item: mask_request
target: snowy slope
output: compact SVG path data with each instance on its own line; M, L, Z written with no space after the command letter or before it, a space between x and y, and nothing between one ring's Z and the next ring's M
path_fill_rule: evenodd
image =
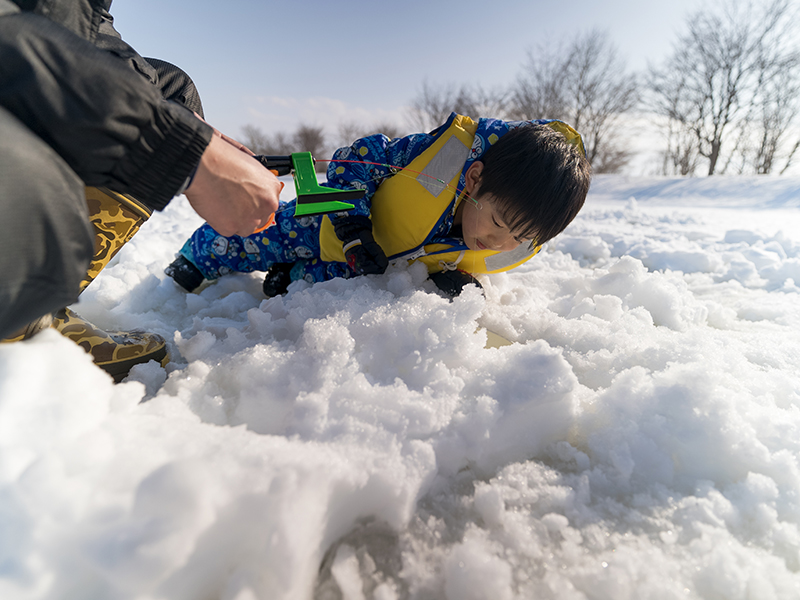
M105 328L146 328L169 338L174 361L165 370L152 365L139 366L127 382L116 386L78 348L52 331L0 350L0 599L402 599L793 599L800 591L800 178L629 179L597 176L583 213L542 254L516 271L485 279L485 298L473 288L451 303L437 296L419 268L391 270L382 276L314 285L294 283L287 297L263 300L259 274L231 276L187 295L161 273L198 221L182 197L151 220L83 296L75 310ZM499 349L485 349L482 324L519 343Z

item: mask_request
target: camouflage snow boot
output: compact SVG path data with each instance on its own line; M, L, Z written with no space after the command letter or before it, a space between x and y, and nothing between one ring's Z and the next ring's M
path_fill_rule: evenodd
M67 308L57 312L52 326L62 334L76 343L92 356L96 365L107 372L118 382L125 378L134 365L148 362L153 359L164 367L168 361L168 355L164 338L157 334L137 330L128 332L118 331L102 331Z
M140 331L124 332L119 331L107 332L99 329L69 309L64 309L53 315L47 315L33 322L7 338L0 340L0 343L20 341L28 339L40 331L51 326L86 350L91 355L98 366L108 372L117 383L126 376L133 365L155 360L164 366L168 361L165 339L159 335ZM131 197L103 188L86 187L85 191L90 220L95 230L95 252L86 277L79 286L81 292L93 281L127 241L129 241L151 214L151 210Z
M90 284L117 253L133 236L152 213L150 209L129 195L120 194L105 188L86 187L85 191L90 220L95 231L95 252L86 277L79 288L81 292Z

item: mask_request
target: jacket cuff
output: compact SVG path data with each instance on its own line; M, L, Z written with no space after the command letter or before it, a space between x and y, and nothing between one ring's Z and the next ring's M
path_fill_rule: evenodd
M139 146L132 149L130 154L120 167L127 172L121 179L130 181L130 194L154 210L162 210L176 194L180 193L185 183L195 170L213 135L213 128L196 117L189 111L176 103L164 101L155 117L155 124L142 133Z

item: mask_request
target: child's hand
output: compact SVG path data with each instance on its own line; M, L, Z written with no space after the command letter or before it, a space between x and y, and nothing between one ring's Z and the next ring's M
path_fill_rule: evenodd
M366 216L353 216L336 219L333 223L336 235L343 242L343 250L348 264L358 275L371 274L383 274L388 266L388 259L380 246L374 239L372 232L371 221Z
M380 274L384 273L388 265L388 259L380 246L374 240L371 231L364 230L359 234L359 238L351 242L345 246L345 255L349 266L359 275L368 274Z
M436 284L440 291L449 297L453 298L460 295L466 285L473 284L482 289L480 282L469 273L459 270L453 270L451 271L444 271L430 274L429 278Z

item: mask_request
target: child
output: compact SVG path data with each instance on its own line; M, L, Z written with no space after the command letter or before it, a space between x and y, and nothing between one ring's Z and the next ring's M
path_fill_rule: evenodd
M294 219L294 201L281 205L274 226L246 237L222 237L207 225L200 227L183 246L177 259L165 271L190 292L206 280L232 272L268 271L263 290L269 296L284 292L291 281L302 279L312 283L337 277L383 273L391 261L424 261L435 283L449 295L456 295L466 283L477 283L470 273L492 273L508 270L533 257L542 244L564 230L581 209L590 185L590 169L579 133L560 121L532 121L510 122L482 118L477 121L452 113L447 122L429 134L416 134L393 140L379 134L359 139L347 148L338 149L329 165L327 186L344 189L366 189L366 194L350 212Z

